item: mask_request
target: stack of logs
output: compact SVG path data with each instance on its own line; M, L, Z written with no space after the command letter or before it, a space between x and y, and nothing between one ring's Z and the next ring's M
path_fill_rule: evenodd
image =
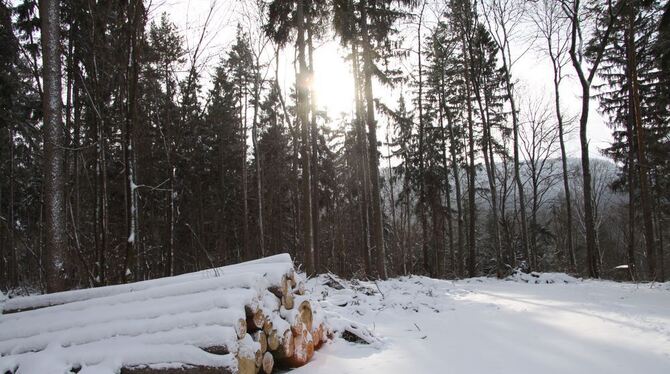
M8 300L0 317L0 373L43 374L46 367L51 372L93 373L105 370L130 374L159 373L272 373L274 366L297 367L308 362L316 349L332 335L315 303L311 303L300 275L295 272L290 256L283 254L240 264L167 278L121 285L12 299Z

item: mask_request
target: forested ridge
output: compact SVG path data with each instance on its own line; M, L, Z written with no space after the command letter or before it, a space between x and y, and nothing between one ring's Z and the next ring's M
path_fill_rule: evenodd
M191 44L168 13L154 12L152 2L140 0L0 0L0 289L20 293L36 290L51 291L123 283L178 274L288 252L309 275L331 271L345 277L385 279L396 275L421 274L441 278L508 275L515 271L560 271L587 277L658 281L667 280L670 198L670 4L661 0L430 0L243 0L246 23L237 25L233 43L223 46L214 59L205 58L205 35L217 14L211 5ZM312 78L330 72L317 70L314 61L320 45L335 39L353 76L351 112L329 114L317 101ZM552 74L540 78L552 89L542 98L522 89L518 79L519 44L541 52L552 68ZM614 140L597 158L587 136L593 107L603 114ZM567 80L577 83L580 107L566 109L563 96ZM279 78L281 59L291 64L291 76ZM571 137L581 148L572 158L566 149Z

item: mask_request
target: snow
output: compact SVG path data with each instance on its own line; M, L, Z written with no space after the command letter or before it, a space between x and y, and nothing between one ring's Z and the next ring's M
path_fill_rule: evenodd
M562 273L540 273L536 272L526 273L520 271L516 271L505 280L519 282L541 284L565 283L566 284L570 283L574 283L582 281L569 275Z
M339 337L324 346L305 367L296 370L295 374L397 373L546 373L625 373L670 374L670 287L666 284L633 284L604 281L583 281L564 274L517 274L505 280L478 278L455 281L437 280L416 276L376 282L349 282L322 275L307 282L307 291L318 297L329 323L346 320L355 321L368 327L380 341L380 345L368 345L349 342ZM338 282L346 287L340 290L325 286L325 281L336 287Z
M299 289L301 282L311 299L314 325L324 322L336 338L325 344L307 365L295 370L295 374L398 373L442 373L589 374L670 373L670 283L635 284L578 279L562 273L516 273L503 280L482 277L452 281L413 276L375 282L342 280L330 274L306 280L303 274L296 274ZM212 355L196 347L222 345L241 355L252 356L259 347L248 334L240 341L231 322L245 317L242 306L252 304L272 316L273 327L281 334L290 331L304 296L295 296L295 308L286 311L266 288L270 284L277 285L292 268L290 257L281 255L238 265L174 277L119 286L8 300L0 292L0 311L4 303L16 306L60 304L51 307L0 316L0 373L20 367L16 374L60 373L79 365L83 374L110 374L125 366L142 365L169 367L199 365L234 368L237 364L234 354Z

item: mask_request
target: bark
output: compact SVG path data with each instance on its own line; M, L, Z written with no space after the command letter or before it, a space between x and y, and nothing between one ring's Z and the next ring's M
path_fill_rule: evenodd
M64 173L63 156L64 137L62 123L61 78L60 41L60 2L56 0L41 0L39 5L42 30L43 77L44 87L43 103L44 121L44 180L45 212L47 264L47 292L55 292L63 290L66 286L64 275L64 265L66 260L67 238L65 231Z

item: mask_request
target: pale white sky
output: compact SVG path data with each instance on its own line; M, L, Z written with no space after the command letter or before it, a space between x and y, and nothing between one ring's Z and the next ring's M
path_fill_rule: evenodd
M213 6L212 15L204 41L205 50L200 61L203 67L203 78L208 81L212 70L234 41L237 24L241 24L245 31L253 34L260 32L254 19L249 19L251 0L153 0L150 16L157 18L163 11L168 12L185 37L188 47L192 48L197 43L209 9ZM315 83L319 107L326 106L331 118L337 118L340 112L348 112L352 111L353 91L353 81L349 62L344 59L345 53L335 38L331 36L320 42L315 52ZM518 80L517 87L533 97L543 96L550 106L553 102L553 92L551 66L548 58L535 50L530 50L519 59L513 67L512 74ZM590 142L590 155L602 158L599 150L608 146L612 139L611 130L607 128L597 110L597 101L592 99L588 131ZM565 70L569 75L562 84L562 105L565 111L573 115L578 114L581 106L580 85L574 76L572 65L567 65ZM292 47L281 53L279 71L280 83L285 87L284 92L293 84L294 76L293 64L294 54ZM579 157L579 143L577 130L570 136L567 149L570 157ZM376 86L376 92L390 105L394 105L396 101L395 95L383 88ZM274 75L274 53L269 44L265 49L266 61L271 64L269 73ZM412 39L417 26L407 25L404 32L410 45L416 44L416 38ZM416 64L416 53L402 64L408 69ZM528 48L521 43L512 53L519 53ZM380 131L385 132L385 124L380 121ZM411 93L405 91L405 95L409 100ZM203 82L206 88L209 82ZM428 21L427 28L431 27Z

